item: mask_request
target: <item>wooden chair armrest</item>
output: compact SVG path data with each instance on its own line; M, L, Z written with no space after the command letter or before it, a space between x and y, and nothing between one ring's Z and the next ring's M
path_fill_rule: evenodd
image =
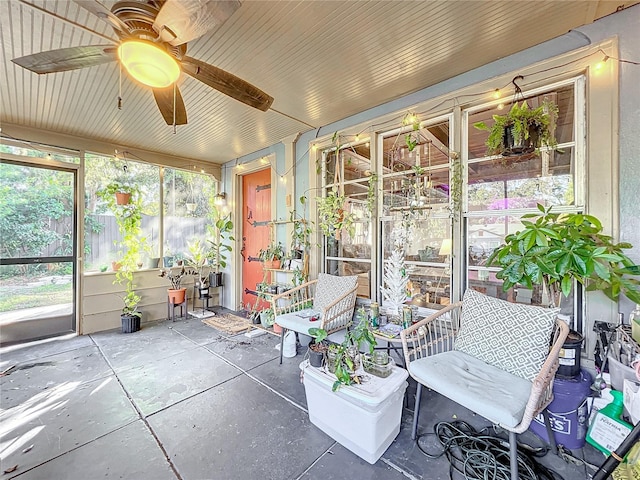
M350 324L353 316L353 311L355 307L356 299L357 285L352 289L350 290L323 309L321 317L321 328L325 329L327 333L331 333L337 330L344 328Z
M559 354L561 350L569 332L569 328L564 321L557 319L552 347L538 374L533 380L531 392L522 421L516 433L520 433L528 428L533 418L541 412L553 399L552 385L554 377L559 365Z
M313 305L314 296L312 294L312 287L314 287L318 280L312 280L280 294L275 295L271 297L271 303L274 314L276 316L309 308Z
M400 333L405 361L405 365L409 365L410 362L420 358L448 351L453 349L454 343L460 324L460 317L462 302L457 302L446 307L405 329Z

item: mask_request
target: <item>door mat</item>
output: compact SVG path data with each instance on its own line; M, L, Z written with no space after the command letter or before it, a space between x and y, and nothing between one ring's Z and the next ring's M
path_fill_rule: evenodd
M230 334L235 334L251 330L253 326L249 320L245 318L230 314L221 314L212 318L208 318L201 320L205 324Z

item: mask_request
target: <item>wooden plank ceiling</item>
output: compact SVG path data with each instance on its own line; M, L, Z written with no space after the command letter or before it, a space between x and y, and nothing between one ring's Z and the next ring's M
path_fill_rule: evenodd
M48 50L75 46L105 44L105 38L85 30L82 26L115 40L113 29L72 1L44 0L1 0L0 9L3 69L0 75L1 123L40 129L183 157L222 163L273 144L290 135L327 124L426 87L557 36L616 10L620 2L602 1L353 1L247 1L219 28L188 44L188 55L214 65L246 80L276 98L270 111L262 112L235 101L182 73L179 82L188 115L188 125L178 127L176 135L164 121L149 90L122 74L123 109L118 110L119 70L117 63L39 76L14 64L10 59ZM103 4L109 8L116 2L105 0Z

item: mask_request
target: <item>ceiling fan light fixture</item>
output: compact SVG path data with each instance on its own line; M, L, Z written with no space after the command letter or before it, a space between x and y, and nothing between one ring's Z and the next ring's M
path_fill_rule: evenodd
M122 64L132 77L143 84L153 88L165 88L176 82L180 74L180 68L176 59L160 47L151 42L143 40L129 40L121 43L118 49L118 55Z

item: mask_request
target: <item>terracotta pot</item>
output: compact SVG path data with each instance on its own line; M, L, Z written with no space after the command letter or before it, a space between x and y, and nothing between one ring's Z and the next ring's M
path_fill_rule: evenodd
M281 326L276 323L273 324L273 329L274 333L281 334L283 330Z
M121 266L121 263L114 261L113 261L111 265L112 265L112 269L113 271L117 271L120 270Z
M115 192L116 200L117 205L125 205L130 203L131 198L132 194L131 193L119 192Z
M264 267L268 269L280 269L281 265L281 260L273 260L269 261L265 261L264 263Z
M171 304L177 305L183 303L185 299L186 293L187 288L176 289L178 290L170 289L167 290L169 299Z

